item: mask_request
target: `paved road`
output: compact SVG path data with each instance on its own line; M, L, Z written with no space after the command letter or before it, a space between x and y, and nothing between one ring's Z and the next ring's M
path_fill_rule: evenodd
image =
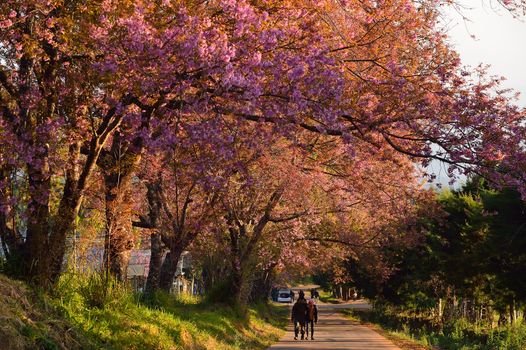
M328 304L318 305L319 311L319 319L318 323L315 327L314 340L293 340L293 326L289 325L286 334L280 341L269 348L269 350L315 349L318 350L340 349L361 350L401 350L397 346L371 329L356 322L351 321L345 318L339 313L339 309L346 308L369 308L368 304L361 302L352 302L354 303L332 305Z

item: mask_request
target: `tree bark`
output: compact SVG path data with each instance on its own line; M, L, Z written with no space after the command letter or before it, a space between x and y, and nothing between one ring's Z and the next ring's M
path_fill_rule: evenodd
M125 281L127 274L127 270L131 252L134 246L135 240L132 227L131 192L132 179L141 160L142 147L137 147L123 140L116 134L113 139L111 150L105 153L98 164L104 170L104 175L106 210L106 228L104 262L106 270L119 281Z
M180 247L176 249L172 249L167 253L165 258L162 264L160 272L160 278L159 285L160 289L166 292L170 292L173 285L174 278L177 271L177 265L181 257L183 251Z
M23 240L16 227L13 210L11 205L9 202L12 197L12 192L8 185L5 187L0 188L0 206L4 206L4 210L0 210L0 239L5 256L8 261L12 260L14 264L18 265L17 259L20 258ZM2 166L0 169L0 182L10 184L11 182L11 178L12 168L7 166ZM9 227L9 221L11 221L11 227Z
M145 294L153 294L159 288L161 272L162 259L164 251L162 247L161 234L157 232L151 234L151 252L149 268L145 289Z
M49 197L51 190L51 185L49 173L49 168L47 160L47 150L37 155L43 161L37 165L27 163L28 179L30 198L28 205L29 218L27 224L27 231L24 249L24 257L22 269L24 275L38 284L45 284L45 280L50 274L49 257L48 250L49 218L50 214L49 207Z
M231 226L229 230L231 253L231 277L232 299L235 305L244 310L250 295L250 284L246 279L247 261L250 261L258 243L263 236L264 229L268 223L273 220L270 215L279 202L284 191L284 186L279 186L270 196L266 204L262 215L257 222L253 229L251 237L247 240L245 244L241 244L240 240L247 237L247 227L233 219L237 216L231 211L227 216L227 221Z
M231 285L232 299L233 305L243 307L247 304L249 297L249 292L247 283L245 280L245 272L243 268L242 263L237 257L232 263L231 281Z
M272 264L269 268L261 272L254 282L252 288L250 295L250 301L263 301L267 300L272 288L273 276L273 270L276 264Z
M130 197L128 192L123 199L116 199L112 198L111 194L106 196L106 225L105 246L104 261L106 270L119 281L124 281L127 275L127 271L131 250L134 246L134 239L132 231L132 218L131 208L126 201Z

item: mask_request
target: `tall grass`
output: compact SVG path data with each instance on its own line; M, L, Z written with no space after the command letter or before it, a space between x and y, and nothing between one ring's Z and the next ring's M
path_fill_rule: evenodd
M286 316L286 310L278 309L266 304L251 305L246 316L241 315L233 308L226 305L212 303L202 298L182 295L177 297L163 293L158 293L144 301L139 294L134 294L118 283L96 274L85 276L67 274L61 280L51 300L61 312L96 349L225 349L229 350L250 349L264 349L281 336Z
M53 350L68 349L72 350L89 348L90 344L84 341L82 335L76 332L68 321L48 302L49 297L40 291L29 288L24 282L14 280L0 273L0 349L18 350L33 349Z
M60 280L57 286L52 292L53 296L65 300L76 295L82 298L84 304L90 308L101 308L108 307L115 303L119 303L128 302L133 295L126 286L105 273L92 272L83 275L71 273L65 274Z

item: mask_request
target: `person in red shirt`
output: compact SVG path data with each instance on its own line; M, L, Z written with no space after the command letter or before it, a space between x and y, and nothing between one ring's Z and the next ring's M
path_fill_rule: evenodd
M311 339L312 340L314 340L314 324L317 323L318 319L318 314L317 307L315 304L313 299L309 299L307 307L306 334L308 340L309 332L309 327L310 325Z

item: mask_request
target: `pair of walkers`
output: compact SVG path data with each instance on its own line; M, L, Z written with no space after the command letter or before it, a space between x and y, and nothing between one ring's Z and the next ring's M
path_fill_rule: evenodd
M311 340L314 340L314 325L318 320L318 315L317 308L315 304L313 299L311 299L307 302L304 295L303 291L300 291L298 299L292 307L291 320L294 324L294 339L297 340L300 332L301 332L301 340L305 339L305 333L308 340L309 336L309 327Z

